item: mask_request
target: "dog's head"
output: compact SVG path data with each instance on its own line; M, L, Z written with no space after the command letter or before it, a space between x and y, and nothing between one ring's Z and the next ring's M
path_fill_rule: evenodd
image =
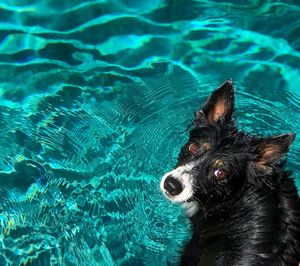
M265 138L252 137L242 132L238 131L233 118L234 106L234 90L232 82L228 80L221 85L218 89L213 92L204 105L196 114L194 122L194 127L190 132L189 140L182 148L178 157L178 162L175 169L165 174L160 184L161 189L167 198L174 202L196 202L204 205L210 203L221 203L231 198L246 185L254 185L257 180L265 178L267 176L273 176L278 166L278 161L288 150L295 137L293 133Z

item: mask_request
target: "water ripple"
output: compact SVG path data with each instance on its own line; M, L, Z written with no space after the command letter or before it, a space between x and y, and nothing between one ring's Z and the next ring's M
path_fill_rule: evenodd
M294 1L281 2L271 1L218 1L218 5L210 1L160 1L97 0L93 1L27 1L7 0L0 3L0 186L0 264L7 265L150 265L175 264L182 244L189 235L188 223L179 207L165 201L159 190L159 178L174 166L179 147L186 141L187 135L179 133L185 130L193 118L193 114L211 91L227 78L233 78L237 94L237 121L241 129L255 134L270 135L293 131L299 134L300 78L299 4ZM289 156L289 167L295 171L294 177L300 188L299 164L300 144L298 135Z

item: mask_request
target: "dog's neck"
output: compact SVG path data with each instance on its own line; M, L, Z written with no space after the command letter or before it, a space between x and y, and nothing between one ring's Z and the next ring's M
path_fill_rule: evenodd
M227 255L231 260L233 257L237 259L248 256L262 260L264 257L268 258L275 247L272 244L277 233L280 222L279 209L278 205L279 201L277 192L270 190L268 194L264 191L250 189L244 192L240 198L225 208L217 206L211 210L201 209L199 211L191 220L193 228L193 238L196 238L202 254L201 257L201 265L209 265L212 260L216 260L217 253L223 255L223 262Z

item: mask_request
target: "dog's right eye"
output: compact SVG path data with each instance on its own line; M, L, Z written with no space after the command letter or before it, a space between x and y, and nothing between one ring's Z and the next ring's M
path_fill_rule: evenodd
M191 154L196 155L198 151L198 145L195 143L191 143L193 144L190 144L188 149Z

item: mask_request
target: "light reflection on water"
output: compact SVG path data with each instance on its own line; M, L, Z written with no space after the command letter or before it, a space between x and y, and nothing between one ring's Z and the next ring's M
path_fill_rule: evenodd
M160 177L175 164L177 154L188 135L180 134L191 122L194 112L206 98L221 82L230 77L235 81L237 104L237 120L240 128L255 134L269 135L292 131L299 133L300 80L299 69L299 26L296 22L299 17L299 6L291 1L284 3L252 1L223 1L140 1L44 1L2 1L0 12L0 83L0 146L0 222L1 226L0 265L34 264L38 265L158 265L175 262L183 242L188 236L188 222L178 206L172 205L164 199L159 190ZM288 166L295 171L294 176L299 184L299 139L297 138L290 153Z

